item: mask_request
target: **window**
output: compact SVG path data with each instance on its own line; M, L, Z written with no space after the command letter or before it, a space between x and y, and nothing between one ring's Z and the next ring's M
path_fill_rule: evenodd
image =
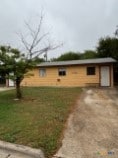
M59 68L58 71L58 75L61 76L66 76L66 69L64 68Z
M95 67L87 67L87 75L95 75Z
M39 75L42 77L46 76L46 69L44 68L40 69L39 70Z

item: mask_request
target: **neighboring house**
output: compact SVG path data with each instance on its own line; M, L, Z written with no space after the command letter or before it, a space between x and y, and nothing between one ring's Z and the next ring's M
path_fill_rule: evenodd
M0 87L14 87L15 85L14 81L10 79L6 79L5 76L0 76Z
M67 61L49 62L45 62L40 64L33 70L31 72L33 75L24 79L22 83L22 86L77 86L81 87L90 86L100 86L111 87L114 85L113 74L113 65L116 61L112 58L100 58L96 59L79 60Z
M15 85L14 81L10 79L6 79L6 76L5 78L6 74L4 73L0 73L0 87L14 87Z

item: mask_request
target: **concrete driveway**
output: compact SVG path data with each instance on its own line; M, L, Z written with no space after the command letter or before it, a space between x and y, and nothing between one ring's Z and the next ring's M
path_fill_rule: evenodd
M114 89L107 88L105 89L84 89L84 91L81 97L78 101L74 111L69 117L67 127L65 131L64 137L62 142L62 146L59 150L55 156L55 157L64 158L118 158L118 90Z

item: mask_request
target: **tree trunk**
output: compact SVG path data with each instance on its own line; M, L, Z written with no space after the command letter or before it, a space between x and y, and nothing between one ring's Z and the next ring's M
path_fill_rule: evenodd
M20 78L17 78L16 81L16 98L21 99L22 98L22 94L20 86Z

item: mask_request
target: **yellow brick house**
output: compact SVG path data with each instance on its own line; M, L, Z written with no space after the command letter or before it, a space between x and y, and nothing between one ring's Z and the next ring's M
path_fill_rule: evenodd
M81 87L90 86L98 86L111 87L114 85L113 74L113 65L116 61L112 58L99 58L97 59L76 60L68 61L48 62L45 62L40 64L36 66L37 67L30 72L34 75L24 78L23 83L22 81L22 86L77 86Z

